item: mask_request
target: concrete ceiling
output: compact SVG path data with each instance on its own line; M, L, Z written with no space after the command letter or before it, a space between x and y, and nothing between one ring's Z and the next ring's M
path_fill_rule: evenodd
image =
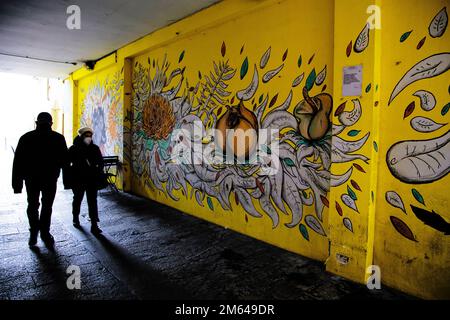
M0 0L0 72L7 72L20 73L46 77L65 78L68 74L81 67L86 60L96 60L141 37L213 4L221 0L40 0ZM79 5L81 12L81 30L71 30L67 28L66 23L70 15L66 13L67 7L73 4Z

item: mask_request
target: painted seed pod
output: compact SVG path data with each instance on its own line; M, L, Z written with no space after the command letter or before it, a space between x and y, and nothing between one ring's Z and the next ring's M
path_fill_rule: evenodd
M227 106L227 110L220 118L217 122L216 129L222 134L218 134L216 138L217 143L225 153L228 149L233 152L234 156L247 158L256 150L257 140L258 123L256 117L253 112L252 112L245 107L241 100L238 105L232 106Z
M333 104L331 95L325 93L321 93L313 97L309 96L306 86L303 91L304 100L297 104L294 110L294 115L298 121L298 130L303 137L309 140L320 140L326 133L330 126L330 116L332 105Z

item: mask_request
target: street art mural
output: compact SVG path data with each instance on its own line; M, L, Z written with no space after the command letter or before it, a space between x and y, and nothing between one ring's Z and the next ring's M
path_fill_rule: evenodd
M363 153L361 150L366 146L371 134L371 127L359 122L364 117L363 110L368 108L363 106L361 100L367 98L363 95L370 95L372 90L378 90L378 85L372 87L372 83L368 83L362 92L360 97L341 97L342 102L334 108L333 112L331 162L334 163L349 163L359 173L358 178L353 177L340 187L338 185L334 186L336 195L334 204L331 204L332 213L339 215L340 221L347 231L351 232L352 237L355 232L355 226L359 227L362 223L359 219L363 220L367 218L367 208L361 209L362 205L358 206L358 202L363 198L363 191L364 187L368 188L366 179L368 172L366 168L370 168L370 148L366 148ZM361 28L359 33L354 34L352 38L345 47L345 52L339 52L339 55L343 54L347 60L344 65L352 65L348 60L355 59L360 59L354 55L366 54L370 48L370 42L372 30L369 23L365 23ZM373 149L377 150L378 148L376 141L373 141ZM332 171L340 170L335 167ZM371 115L370 109L367 116ZM364 217L359 213L364 212ZM364 180L358 183L358 179Z
M243 207L248 215L257 218L267 215L271 219L273 229L280 227L280 214L291 217L284 227L297 228L300 236L309 241L311 231L326 237L326 228L323 224L324 207L330 206L327 196L330 188L349 182L348 193L342 196L342 204L358 212L355 190L361 190L357 182L351 179L354 168L363 170L361 166L351 163L357 159L367 162L369 158L357 152L368 139L370 133L360 134L360 130L351 129L359 120L362 114L360 99L352 99L352 110L345 110L345 103L336 114L340 124L332 124L331 119L333 100L323 84L327 74L327 66L320 66L318 74L313 64L315 53L303 64L301 55L294 57L286 48L280 58L271 56L276 49L269 46L260 57L243 56L244 45L239 53L242 57L240 65L231 65L227 56L227 46L224 40L217 49L222 59L210 61L211 70L208 74L195 71L198 75L194 82L185 76L187 66L181 67L181 63L188 52L183 50L175 63L167 61L166 56L154 59L148 58L147 63L135 62L132 83L133 90L132 101L133 112L132 149L133 174L148 188L159 190L176 201L180 199L174 191L179 190L186 199L194 199L200 207L207 206L214 212L214 203L218 203L224 210L232 210L234 205ZM292 80L291 88L285 88L284 92L271 92L261 87L283 73L285 63L289 57L295 59L299 72ZM254 163L205 162L201 153L207 150L225 149L228 144L234 158L250 159L258 150L258 161ZM238 149L235 136L226 135L227 129L239 129L247 135L245 147ZM186 163L174 162L174 154L180 144L190 152ZM262 145L258 133L264 129L277 129L280 135L267 137ZM339 174L330 174L331 163L348 163L347 169ZM356 41L358 50L363 51L368 38ZM304 206L313 206L315 214L304 214ZM302 98L293 102L293 90L298 90ZM276 138L278 148L276 156L270 147ZM269 61L279 59L273 69L267 67ZM347 218L344 223L352 232L352 222ZM212 128L224 134L216 136L210 134ZM266 173L269 167L277 169L270 174ZM202 144L202 150L196 150L195 144ZM346 138L342 136L343 131L349 128ZM230 84L239 89L230 90ZM188 136L179 133L190 132Z
M249 236L326 263L327 271L364 283L368 264L380 265L386 285L423 297L448 297L449 262L450 218L448 214L449 150L449 41L447 8L442 0L416 2L413 7L407 0L378 2L349 0L304 2L300 11L297 0L258 2L256 10L244 1L236 5L225 2L145 37L117 51L116 62L100 71L78 73L78 116L99 133L97 142L105 153L123 154L124 189ZM342 69L361 65L361 95L344 97ZM376 6L382 13L382 30L368 22L367 9ZM122 91L121 76L126 80L126 92Z
M123 140L123 131L122 127L123 121L122 100L123 80L118 72L112 72L103 77L97 77L85 87L85 95L81 99L81 106L80 127L90 127L94 130L93 141L100 147L101 151L104 156L111 156L116 155L122 158Z
M416 185L411 190L411 194L417 202L409 205L415 216L427 226L446 235L450 235L450 224L438 213L433 210L418 207L418 205L427 206L425 200L420 191L420 185L431 184L447 176L450 171L450 132L447 127L449 119L447 115L449 107L449 102L439 110L435 109L437 102L432 85L425 85L414 92L413 97L419 98L419 102L415 100L408 104L403 113L403 120L412 117L409 122L411 130L423 135L423 139L414 139L398 141L389 147L386 156L386 164L391 174L402 183ZM430 79L436 77L442 77L450 68L450 52L437 52L422 59L410 67L403 75L392 90L389 98L388 105L399 107L393 103L398 96L405 95L404 90L414 83L418 83L425 79ZM435 38L443 37L449 21L445 6L434 17L429 24L428 31L430 37ZM390 216L391 222L396 231L406 238L413 241L419 241L412 230L403 219L395 216ZM392 206L400 209L407 214L404 202L401 195L394 191L386 191L386 201ZM401 34L400 42L406 42L413 30ZM426 36L417 44L416 49L420 50L424 44ZM430 115L424 116L414 114L418 112ZM419 112L416 106L416 101L420 104Z

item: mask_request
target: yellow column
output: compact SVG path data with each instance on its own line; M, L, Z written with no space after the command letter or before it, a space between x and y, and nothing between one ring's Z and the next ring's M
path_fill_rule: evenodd
M380 49L380 30L376 28L380 22L380 1L342 0L335 2L334 53L334 90L333 123L339 126L343 124L339 119L339 115L352 110L358 102L361 106L361 116L351 128L346 128L339 134L339 138L333 137L333 145L337 145L337 139L342 139L351 142L360 140L368 133L368 138L361 148L351 154L362 154L351 163L353 173L350 180L339 186L331 187L329 225L330 255L326 262L327 271L331 272L358 282L365 283L368 275L366 271L368 266L372 265L375 213L375 204L378 156L379 67ZM362 65L362 83L361 96L344 96L343 89L343 67ZM332 167L332 174L341 174L349 168L347 163L334 163ZM356 210L351 208L346 200L353 197ZM367 41L368 34L368 41L367 46L363 43ZM343 102L346 106L342 109ZM336 156L333 152L332 157Z
M73 138L77 135L77 131L79 128L79 115L78 94L78 80L73 80L73 74L70 78L70 81L72 89L72 99L73 117L72 121L73 125L72 128L73 134Z

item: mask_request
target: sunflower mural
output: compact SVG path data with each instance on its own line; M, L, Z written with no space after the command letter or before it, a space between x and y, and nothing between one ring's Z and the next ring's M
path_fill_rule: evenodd
M148 58L147 64L136 62L134 66L132 102L133 107L132 158L134 175L149 188L158 190L175 200L179 200L173 191L180 190L182 195L214 210L213 198L217 201L224 210L232 210L231 198L251 216L257 218L267 215L271 219L273 229L280 227L280 214L291 216L284 227L291 228L297 227L304 239L309 241L309 231L326 237L323 221L324 206L329 206L327 195L331 186L341 185L350 179L353 169L351 162L356 159L369 160L365 156L356 153L366 142L368 135L356 141L347 141L336 136L346 128L354 125L361 117L361 106L358 99L353 100L354 110L340 113L341 125L333 125L330 120L333 98L325 91L326 65L317 73L313 67L304 81L304 72L293 79L291 88L286 88L284 101L277 102L282 93L264 92L261 87L282 73L288 54L286 49L279 65L272 69L267 68L273 48L269 47L253 66L252 76L249 83L243 81L249 70L249 57L244 58L240 66L231 65L226 58L226 45L224 41L219 49L223 60L211 61L210 74L202 74L199 70L197 82L191 86L184 74L186 67L171 68L166 56L160 61ZM248 160L258 150L258 162L230 163L219 161L207 161L201 153L214 153L218 144L223 149L228 144L235 158L243 157ZM224 134L227 129L240 129L244 133L248 132L245 146L239 151L237 137ZM332 162L349 163L348 169L340 174L330 174ZM262 144L258 132L262 129L277 129L281 134L277 136L269 135ZM180 146L189 151L186 162L173 161ZM293 101L293 90L300 90L302 97L301 101ZM304 206L314 206L314 214L304 214ZM270 147L275 139L279 147L275 155ZM230 84L239 82L240 90L230 90ZM224 133L216 137L209 132L214 129ZM313 87L321 88L321 93L313 95ZM177 61L182 62L185 54L184 50ZM199 151L194 147L196 143L204 147ZM268 167L277 169L268 175ZM301 68L301 55L297 67ZM313 59L314 55L308 60L308 66Z
M122 101L121 97L123 85L123 79L120 78L120 73L116 72L110 77L106 77L104 81L97 80L88 87L87 92L82 102L81 108L82 112L80 119L80 127L88 126L92 128L95 133L93 137L94 141L100 148L103 155L106 156L116 155L122 158L123 138L122 124L123 120Z

